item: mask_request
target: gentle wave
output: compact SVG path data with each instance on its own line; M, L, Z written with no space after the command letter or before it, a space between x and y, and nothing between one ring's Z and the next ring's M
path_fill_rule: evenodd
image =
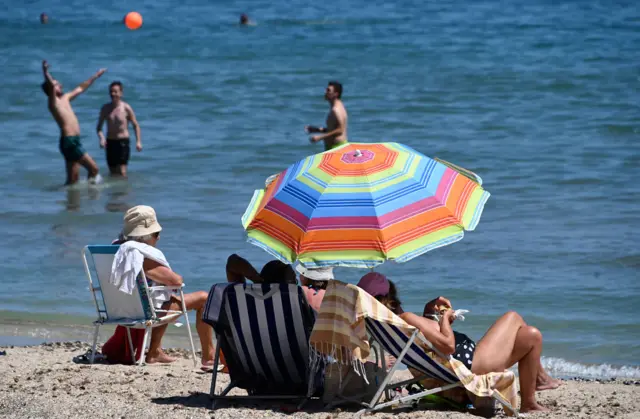
M640 367L634 366L616 366L608 364L597 364L591 365L571 362L561 358L546 357L542 357L542 364L547 371L553 376L564 377L597 378L640 378Z
M603 126L609 133L614 134L619 134L623 135L630 134L636 134L640 132L640 128L637 126L629 124L630 125L620 125L608 124Z
M640 268L640 254L629 254L629 255L618 257L613 259L609 259L600 261L590 261L593 263L605 264L608 266L612 266L630 268Z

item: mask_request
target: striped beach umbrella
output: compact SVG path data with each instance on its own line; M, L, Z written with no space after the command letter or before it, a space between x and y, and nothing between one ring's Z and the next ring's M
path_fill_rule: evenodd
M389 260L404 262L431 250L461 240L465 230L473 230L478 223L485 203L490 194L481 187L482 180L475 174L445 161L430 158L404 145L397 143L349 143L338 148L311 156L299 161L280 173L269 178L265 189L256 191L241 221L248 234L248 241L262 248L284 262L291 263L297 260L306 267L339 266L370 268Z

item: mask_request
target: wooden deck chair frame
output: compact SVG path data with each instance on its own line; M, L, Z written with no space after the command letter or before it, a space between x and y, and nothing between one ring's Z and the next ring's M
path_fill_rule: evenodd
M145 329L142 351L137 365L142 365L146 348L153 328L173 322L184 316L186 329L188 334L194 366L197 364L194 344L182 288L184 284L180 286L149 286L142 270L137 279L137 287L131 295L119 291L109 281L112 261L120 245L91 245L83 247L82 258L97 312L97 320L93 322L95 326L90 361L93 365L100 326L107 324L123 325L127 331L127 338L132 358L132 363L136 364L136 357L130 333L131 328ZM179 295L182 303L181 310L166 310L155 308L150 298L151 292L157 290L172 291ZM89 259L93 261L94 278L91 273ZM120 302L125 303L127 307L117 306ZM110 310L109 306L116 307L117 310Z
M365 321L368 334L371 340L377 344L381 350L381 356L383 360L385 359L385 350L393 355L395 353L387 348L385 344L376 332L382 329L376 329L376 326L385 327L395 329L396 334L400 333L408 339L398 355L393 366L386 374L385 378L369 403L361 403L366 407L355 414L358 418L366 412L371 412L375 411L396 405L410 402L427 396L458 387L463 387L463 384L459 381L435 388L426 390L421 392L381 403L378 403L383 393L387 393L391 389L408 385L418 382L426 378L441 378L430 375L420 371L423 375L407 380L390 384L394 374L400 365L404 364L415 369L414 366L408 365L405 358L409 350L416 352L416 349L420 350L426 357L430 356L418 345L414 345L415 340L419 341L443 359L451 359L451 357L443 354L439 351L421 334L419 330L416 330L409 336L393 326L368 318ZM500 396L498 392L494 392L493 398L500 403L513 412L515 417L519 416L518 410L513 407L507 400ZM442 365L436 360L431 358L443 370L455 377L454 371ZM384 361L381 365L387 370Z

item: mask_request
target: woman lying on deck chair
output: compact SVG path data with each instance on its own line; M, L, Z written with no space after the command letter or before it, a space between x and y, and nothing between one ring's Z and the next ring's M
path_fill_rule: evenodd
M501 372L518 363L521 398L521 412L538 411L549 411L536 402L535 391L558 388L560 381L551 378L544 370L540 362L542 347L542 334L537 328L528 325L518 313L512 311L505 313L493 324L477 344L465 335L452 331L451 326L454 320L454 312L451 308L451 303L446 298L440 297L427 303L425 307L425 316L439 315L439 321L403 311L394 283L390 281L382 274L371 272L362 277L358 286L374 297L406 322L420 330L426 339L445 355L452 355L466 365L473 374L481 375L491 372Z
M157 220L155 211L152 207L141 205L128 209L124 216L124 225L120 237L112 244L121 244L128 241L136 241L156 248L162 228ZM187 310L196 310L196 328L200 339L202 350L202 363L201 370L210 371L213 366L214 353L212 328L202 321L202 313L208 297L208 291L198 291L192 293L184 294L185 303ZM154 283L170 286L180 286L183 282L182 276L153 260L145 258L143 264L144 273L148 280ZM153 328L149 349L146 355L145 363L170 363L176 360L162 351L161 341L168 325ZM181 302L179 297L167 291L155 291L151 295L154 304L165 310L181 310Z

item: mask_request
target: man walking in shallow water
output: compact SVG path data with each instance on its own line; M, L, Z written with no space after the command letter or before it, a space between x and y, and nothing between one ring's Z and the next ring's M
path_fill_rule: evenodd
M48 97L48 108L60 129L60 137L59 148L65 159L66 167L66 185L77 183L79 179L80 164L88 170L88 178L90 183L99 183L100 179L98 166L88 153L84 149L80 140L80 128L78 120L71 106L70 102L83 92L107 70L101 68L97 73L68 93L63 92L62 85L49 74L47 61L42 61L42 69L45 80L42 85L42 89Z
M127 167L130 156L130 141L128 128L129 122L134 127L136 138L136 148L138 152L142 150L141 131L134 112L131 106L122 100L123 92L123 84L119 81L113 81L109 87L111 102L102 106L97 125L97 132L99 139L101 148L106 148L106 159L112 176L118 176L127 177ZM102 127L106 119L107 123L107 135L106 140L102 131Z
M330 81L325 91L324 99L330 103L330 111L327 116L326 121L326 127L305 126L306 133L321 133L321 135L314 135L309 140L313 143L324 141L325 151L338 147L348 142L347 135L347 112L341 99L342 93L342 85L336 81Z

